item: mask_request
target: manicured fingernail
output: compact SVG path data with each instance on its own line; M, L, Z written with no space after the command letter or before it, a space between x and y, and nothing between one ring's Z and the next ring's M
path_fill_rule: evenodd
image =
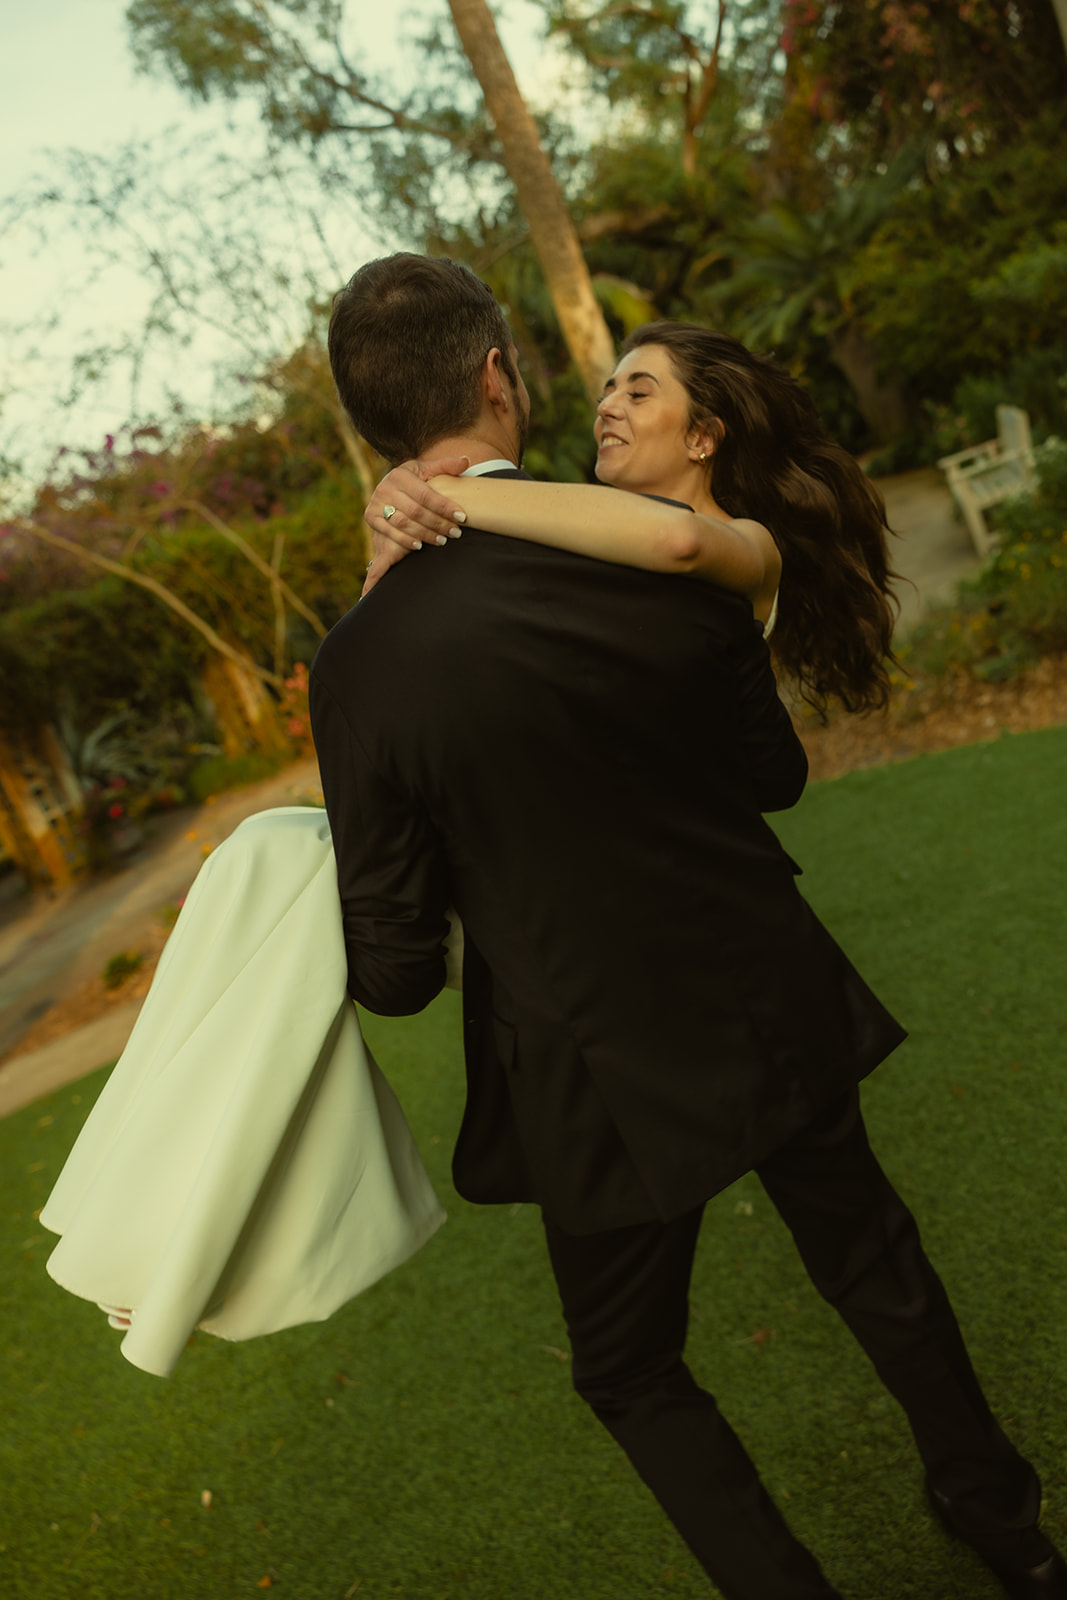
M454 514L454 520L459 523L466 523L466 514L462 511L456 511Z
M449 542L447 537L444 535L439 535L434 539L437 546L444 546Z
M422 542L418 540L413 542L412 548L415 550L420 550L422 547Z
M449 536L454 539L457 539L461 537L461 529L457 527L450 527L449 532Z

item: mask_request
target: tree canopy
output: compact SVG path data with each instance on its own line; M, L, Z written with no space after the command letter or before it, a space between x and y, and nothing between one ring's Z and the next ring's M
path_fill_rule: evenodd
M998 399L1028 408L1038 437L1067 429L1067 53L1049 0L527 0L572 90L534 106L530 125L578 242L598 305L615 337L657 315L719 324L779 358L806 381L825 420L849 447L906 466L989 436ZM79 218L87 253L125 250L154 284L153 337L179 348L198 319L241 334L244 403L206 427L179 418L163 431L58 463L32 511L43 527L154 577L275 679L313 648L313 629L288 602L281 644L274 584L211 521L225 523L326 623L355 598L363 556L358 513L379 466L339 411L321 341L330 296L357 263L326 247L295 270L254 244L277 194L288 198L281 239L295 251L335 208L373 219L384 247L423 249L469 262L506 306L535 404L527 464L538 474L580 480L592 467L588 382L570 358L553 289L534 243L540 202L512 184L505 140L452 23L453 0L429 0L397 74L372 66L367 17L341 0L133 0L127 13L133 50L143 70L169 75L193 100L242 100L257 109L265 144L239 171L219 169L211 206L203 189L170 198L159 171L130 151L113 165L72 160L33 214ZM148 593L122 592L65 553L8 536L0 546L3 669L39 686L64 680L60 656L32 667L43 604L75 654L88 592L135 638L134 611L196 661L203 646ZM112 677L69 674L93 717L136 692ZM176 693L167 647L150 699ZM85 381L107 350L86 353Z

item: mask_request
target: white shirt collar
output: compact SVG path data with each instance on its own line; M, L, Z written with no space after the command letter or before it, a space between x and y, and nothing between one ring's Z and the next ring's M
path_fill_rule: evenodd
M514 462L500 458L475 464L467 469L461 476L471 476L482 475L492 472L502 470L513 471L517 470Z

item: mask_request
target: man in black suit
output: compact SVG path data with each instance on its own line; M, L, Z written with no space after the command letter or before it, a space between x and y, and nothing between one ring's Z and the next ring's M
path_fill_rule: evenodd
M711 1577L730 1600L827 1600L838 1593L782 1520L734 1433L683 1363L689 1278L704 1201L753 1166L792 1231L816 1287L841 1313L908 1414L937 1507L1019 1596L1067 1596L1067 1570L1037 1528L1039 1481L992 1418L912 1218L878 1167L865 1138L856 1085L904 1036L796 892L793 866L760 813L794 805L806 780L806 759L777 693L767 650L748 603L706 584L624 568L470 528L442 561L407 560L333 629L312 666L311 715L336 851L353 998L384 1015L417 1012L443 987L448 906L463 918L467 1105L453 1161L457 1190L472 1201L539 1203L572 1343L574 1384L624 1449ZM329 348L340 395L359 430L389 459L466 455L473 470L517 476L529 407L505 321L487 288L454 263L401 255L364 266L335 301Z

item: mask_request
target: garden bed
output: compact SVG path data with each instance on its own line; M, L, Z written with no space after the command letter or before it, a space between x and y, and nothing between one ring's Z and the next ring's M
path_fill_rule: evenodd
M835 711L823 727L814 714L802 710L794 713L794 721L808 755L812 781L837 777L849 771L907 759L924 753L996 738L1002 734L1035 730L1067 722L1067 656L1053 656L1021 671L1017 677L1001 683L981 682L962 669L953 670L942 680L898 686L888 712L861 717Z

